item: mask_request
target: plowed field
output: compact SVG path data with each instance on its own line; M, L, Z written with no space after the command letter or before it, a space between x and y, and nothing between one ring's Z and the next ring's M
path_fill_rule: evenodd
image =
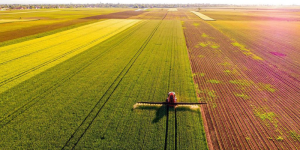
M214 149L296 149L300 147L299 136L299 102L300 95L299 64L297 60L299 52L296 30L297 22L280 22L268 21L262 22L218 21L208 23L200 20L198 21L184 21L184 31L190 56L194 79L199 89L197 93L200 100L208 102L208 105L202 107L207 128L208 141ZM211 16L218 20L217 15ZM221 16L225 14L220 12Z

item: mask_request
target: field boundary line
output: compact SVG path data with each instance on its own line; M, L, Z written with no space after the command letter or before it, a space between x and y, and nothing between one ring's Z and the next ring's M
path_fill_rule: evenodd
M167 143L168 131L168 127L169 113L169 107L168 105L166 111L167 111L166 115L167 113L166 118L166 128L165 141L165 145L164 150L167 150L167 145L168 141Z

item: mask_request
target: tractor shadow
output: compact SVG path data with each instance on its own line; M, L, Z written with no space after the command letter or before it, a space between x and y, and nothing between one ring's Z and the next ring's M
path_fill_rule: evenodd
M163 117L168 115L168 113L173 112L176 110L176 112L182 112L187 111L189 112L200 113L200 107L196 106L176 106L174 110L174 107L167 106L161 105L135 105L133 109L145 110L149 110L156 111L156 115L152 122L152 123L156 123L160 121Z

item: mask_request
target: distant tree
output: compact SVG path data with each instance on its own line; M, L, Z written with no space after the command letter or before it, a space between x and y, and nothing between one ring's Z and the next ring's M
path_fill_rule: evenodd
M202 8L198 8L198 11L202 10L200 9Z

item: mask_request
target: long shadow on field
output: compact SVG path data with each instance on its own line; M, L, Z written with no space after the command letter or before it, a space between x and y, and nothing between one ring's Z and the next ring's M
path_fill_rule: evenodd
M197 106L198 107L192 106L176 106L176 108L174 109L167 109L167 107L173 108L169 106L153 105L146 105L138 104L140 105L135 105L134 108L135 109L147 110L151 110L156 111L156 115L152 122L152 123L156 123L160 121L165 115L166 117L168 113L167 110L172 111L176 110L178 112L184 111L195 112L199 112L199 107Z

